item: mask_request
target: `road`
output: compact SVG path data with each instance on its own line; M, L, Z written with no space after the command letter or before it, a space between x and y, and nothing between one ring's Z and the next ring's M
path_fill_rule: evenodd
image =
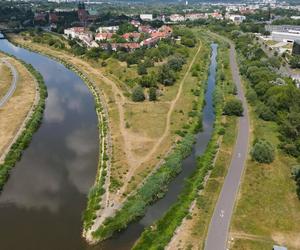
M17 84L18 77L18 73L14 66L7 60L5 58L1 58L1 61L7 65L10 69L12 73L13 77L10 88L4 96L4 97L0 99L0 108L4 106L13 94L15 92Z
M234 45L231 41L227 41L231 44L230 53L230 63L233 79L237 87L237 97L242 101L244 109L244 115L239 119L238 130L238 134L230 166L226 177L219 197L210 223L207 238L205 244L205 250L222 250L227 249L227 243L228 233L232 215L237 197L248 153L249 133L249 118L246 99L243 92L242 85L236 58L236 54Z

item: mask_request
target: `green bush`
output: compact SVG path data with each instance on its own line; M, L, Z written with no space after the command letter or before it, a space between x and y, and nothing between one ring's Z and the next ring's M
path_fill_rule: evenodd
M151 87L149 90L149 100L152 101L156 101L157 99L157 92L156 94L157 91L155 87Z
M226 102L223 112L225 115L234 116L242 116L243 114L243 109L242 102L240 100L236 99L230 99L230 100Z
M145 97L144 92L142 87L138 86L134 88L132 94L132 100L135 102L141 102L145 100Z
M260 163L269 163L273 162L275 155L275 151L272 145L268 142L264 140L260 140L256 141L251 151L251 156L253 161L254 160Z

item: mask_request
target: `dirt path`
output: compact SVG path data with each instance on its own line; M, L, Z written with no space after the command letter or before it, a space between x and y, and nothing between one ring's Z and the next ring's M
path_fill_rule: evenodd
M12 74L12 78L11 85L8 90L6 94L0 99L0 108L4 106L8 101L14 93L17 87L17 83L19 75L16 69L7 59L8 58L2 58L0 59L10 70Z
M170 106L166 119L166 126L164 132L157 142L155 144L151 150L151 151L146 154L148 155L145 155L140 163L134 167L130 168L130 169L125 178L124 184L120 190L120 194L123 194L126 189L129 182L135 172L142 163L146 162L151 159L152 155L156 152L163 141L166 138L170 131L171 117L172 114L174 110L176 104L181 95L184 83L191 69L194 64L197 57L202 48L202 44L201 41L197 51L192 60L185 74L180 83L178 91L175 98L170 102Z
M17 68L24 67L19 78L15 80L21 82L18 82L19 96L12 96L7 102L5 106L0 109L0 140L1 144L0 151L0 163L3 163L6 155L9 151L11 147L16 141L23 131L35 108L39 100L39 93L38 84L35 78L29 73L25 67L18 62ZM34 83L31 84L30 80ZM17 74L19 72L16 70ZM34 95L31 93L34 92ZM9 59L5 59L8 61Z

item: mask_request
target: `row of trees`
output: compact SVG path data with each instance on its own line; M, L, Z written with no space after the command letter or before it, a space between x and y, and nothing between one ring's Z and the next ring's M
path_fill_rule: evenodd
M279 130L281 142L280 146L284 151L293 156L298 157L300 156L300 90L296 88L294 82L288 78L281 79L277 73L274 70L272 63L257 44L249 43L253 38L248 35L239 35L236 40L237 47L244 57L241 68L241 72L249 79L252 88L251 93L248 93L249 101L256 104L256 111L261 119L274 121L278 123L280 128Z

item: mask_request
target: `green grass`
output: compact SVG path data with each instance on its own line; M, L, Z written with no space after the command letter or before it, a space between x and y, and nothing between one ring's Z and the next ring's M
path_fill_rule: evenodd
M274 244L271 242L259 241L255 241L247 239L240 239L236 240L231 249L234 250L271 250Z
M263 236L275 241L279 238L275 235L282 234L286 239L286 236L293 237L286 241L293 246L294 237L300 232L300 203L295 192L296 186L291 176L291 167L296 164L296 159L286 155L277 148L279 143L278 134L278 125L274 122L269 122L259 119L252 109L251 114L253 133L252 138L262 138L272 143L276 150L276 156L274 162L270 164L260 164L248 159L244 180L241 190L241 194L233 218L232 227L232 231L242 232L253 235ZM243 242L239 245L240 240L235 243L237 249L241 249Z

